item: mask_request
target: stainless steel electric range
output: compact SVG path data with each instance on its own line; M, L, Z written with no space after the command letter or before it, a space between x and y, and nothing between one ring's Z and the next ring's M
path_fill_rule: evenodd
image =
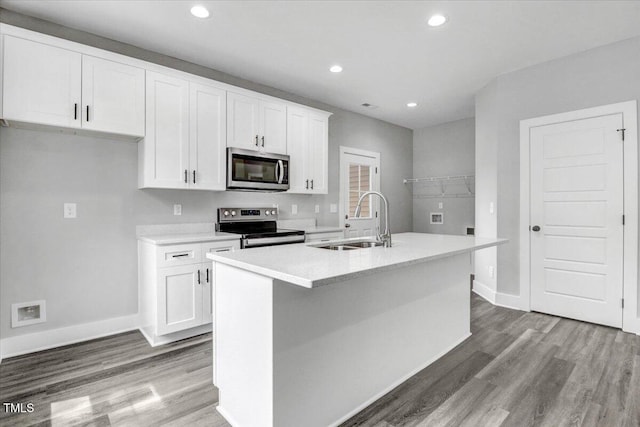
M277 226L278 208L218 208L217 215L216 231L241 234L241 249L249 248L269 246L304 242L305 238L305 232L300 230L280 229Z

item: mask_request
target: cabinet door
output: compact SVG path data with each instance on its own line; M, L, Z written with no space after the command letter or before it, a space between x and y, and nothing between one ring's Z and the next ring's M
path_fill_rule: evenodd
M126 135L144 136L145 118L145 73L143 69L106 60L84 55L82 59L82 128Z
M202 270L203 263L184 266L160 269L159 274L157 324L157 335L167 334L201 325L203 314L203 286L206 272Z
M152 72L147 72L146 87L147 106L146 111L146 128L144 144L141 146L144 172L141 187L170 188L188 188L189 160L189 83L184 80Z
M190 90L190 187L195 189L216 190L226 190L226 169L225 165L226 155L225 151L226 145L226 91L214 87L191 83Z
M287 107L287 153L290 157L289 168L289 178L290 188L287 192L294 193L308 193L310 177L307 171L308 156L307 152L308 142L308 111L303 109L292 107Z
M258 150L260 141L259 117L260 103L257 99L231 92L227 92L227 146L247 149Z
M203 289L203 324L208 323L213 321L214 317L213 311L215 306L215 294L214 281L213 262L209 259L208 262L203 263L202 267L205 272L205 285ZM209 252L226 252L240 249L240 243L238 239L233 241L215 242L202 244L203 255Z
M76 128L81 127L80 113L81 103L81 54L63 49L6 35L4 39L4 48L3 115L5 119L56 126Z
M311 192L319 194L328 194L328 119L327 117L310 112L308 124L309 128L308 157L308 173L312 181L310 184Z
M286 133L287 129L287 108L284 103L268 102L262 101L260 105L260 149L270 153L287 154L287 137Z

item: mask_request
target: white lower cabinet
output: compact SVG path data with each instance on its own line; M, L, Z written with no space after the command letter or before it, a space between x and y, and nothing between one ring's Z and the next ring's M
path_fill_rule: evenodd
M139 242L139 308L141 325L140 329L151 345L159 345L210 331L213 317L212 293L214 276L211 262L206 259L206 252L240 250L240 240L232 241L216 241L201 243L191 243L171 245L156 245L145 242Z
M157 335L163 335L198 326L203 325L203 305L206 297L204 289L203 279L205 275L205 269L210 270L211 267L206 263L159 269L158 276L158 312Z

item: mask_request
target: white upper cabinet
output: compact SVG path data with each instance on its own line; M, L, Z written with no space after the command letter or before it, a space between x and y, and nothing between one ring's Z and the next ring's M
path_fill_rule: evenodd
M139 146L139 172L139 187L152 188L189 188L189 82L184 80L152 72L147 72L146 85L147 106L146 111L146 136Z
M143 69L119 63L85 55L82 59L82 99L83 103L82 116L82 127L86 129L129 135L144 136L145 116L145 73Z
M328 194L328 116L311 111L309 115L308 127L309 131L308 156L308 173L310 177L310 189L312 193L324 194Z
M286 104L273 101L266 101L258 98L232 92L228 92L227 97L227 146L273 153L286 154L287 150L286 131Z
M289 193L322 194L328 194L328 114L317 113L313 110L289 106L287 110L287 146L290 159L289 169L290 183Z
M147 72L147 93L146 136L139 144L139 188L161 188L215 190L225 190L226 186L225 150L226 122L226 90L153 72Z
M287 152L286 117L286 104L275 102L265 102L263 100L260 104L260 128L261 132L260 148L267 152L271 153L286 154Z
M215 87L190 82L190 148L191 188L210 190L225 190L226 186L226 139L226 91Z
M4 39L3 118L10 121L69 128L77 128L139 137L144 135L144 69L93 57L58 47L6 35Z
M290 156L289 169L289 181L290 187L289 192L294 193L307 193L309 186L309 179L307 171L308 153L308 111L301 108L289 107L287 113L287 132L288 150L287 154Z
M75 52L10 36L4 36L3 118L7 120L74 128L81 128L81 72L82 54Z

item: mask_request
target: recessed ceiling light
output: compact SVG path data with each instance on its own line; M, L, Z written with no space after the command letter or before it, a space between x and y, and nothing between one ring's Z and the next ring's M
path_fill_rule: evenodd
M412 108L417 107L418 104L415 102L409 102L408 104L407 102L407 107L408 107Z
M343 71L343 68L339 65L332 65L329 70L333 73L339 73Z
M445 16L438 14L431 16L428 21L428 25L433 27L437 27L442 25L448 20Z
M196 17L201 18L205 18L209 17L210 13L209 12L204 6L200 5L196 5L191 8L191 14Z

